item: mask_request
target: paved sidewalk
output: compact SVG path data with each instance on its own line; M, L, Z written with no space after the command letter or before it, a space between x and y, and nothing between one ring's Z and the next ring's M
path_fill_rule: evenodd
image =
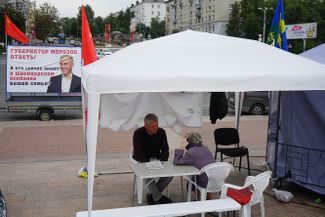
M8 217L74 217L76 212L87 210L87 180L77 177L78 169L86 163L80 160L66 160L64 161L41 162L0 164L0 186L5 195L8 205ZM97 160L97 171L112 173L105 175L101 175L95 179L94 194L94 202L93 209L105 209L131 206L131 202L133 175L129 173L128 158L124 157L113 156L106 159L101 159ZM294 191L290 190L295 196L296 203L292 203L285 204L277 201L274 197L270 196L271 190L267 190L268 194L265 194L265 198L266 216L279 217L323 217L325 206L320 206L322 209L299 204L300 203L305 203L313 205L313 196L309 196L306 191L298 188ZM180 186L180 179L175 177L170 186L170 197L176 202L182 201ZM244 181L247 172L244 169L241 173L236 169L227 180L227 182L241 185ZM256 169L265 169L260 158L251 158L252 166ZM258 207L253 207L253 217L259 216L259 211ZM258 171L253 171L253 175L258 174ZM120 174L113 173L125 172Z
M73 217L77 211L83 211L87 209L87 180L77 177L78 170L86 164L81 120L61 121L41 122L37 121L19 122L0 122L0 188L4 193L8 206L8 217ZM98 142L97 172L108 173L95 178L94 195L94 209L105 209L131 206L131 200L133 176L128 163L128 153L131 147L132 131L124 132L115 132L100 128ZM279 202L270 195L271 191L270 187L265 195L266 216L311 217L320 217L325 215L325 204L314 204L315 194L293 185L283 186L295 194L294 202L286 204ZM243 116L240 129L241 143L248 146L252 154L251 165L254 175L265 169L264 158L267 122L267 117L257 117ZM201 129L183 129L182 134L192 130L196 130L203 134L204 143L214 152L213 131L216 127L234 126L233 117L228 117L215 125L211 125L206 119ZM170 197L176 202L182 201L179 178L174 178L170 187ZM226 181L230 183L242 184L247 174L245 170L240 173L237 168ZM180 137L171 130L167 130L171 151L178 146ZM253 207L253 216L259 216L257 207ZM308 206L299 204L300 203L310 204Z
M21 162L72 159L85 159L86 147L85 149L82 124L81 120L75 120L71 121L59 121L41 122L37 121L7 122L0 122L0 139L1 143L0 162ZM249 148L252 155L264 156L265 152L266 135L267 127L267 116L254 117L248 116L243 116L240 129L241 143ZM107 155L121 153L126 153L130 150L131 146L133 130L114 132L108 129L100 129L99 130L97 152L99 158ZM213 132L216 127L234 127L234 117L227 117L221 121L214 125L210 124L208 118L205 116L202 128L183 128L180 136L170 129L166 129L171 150L179 146L181 138L186 132L197 131L202 134L204 142L211 150L215 150Z

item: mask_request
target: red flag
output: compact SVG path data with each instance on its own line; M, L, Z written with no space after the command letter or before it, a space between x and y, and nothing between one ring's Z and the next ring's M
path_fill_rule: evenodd
M86 65L91 63L97 60L96 50L95 49L93 40L86 14L84 7L84 5L82 5L82 54L83 64ZM88 102L88 97L87 93L83 90L83 96L84 108L83 106L84 111L85 123L85 128L87 128L88 114L88 110L87 106Z
M89 64L97 60L96 50L95 49L94 44L88 22L84 7L82 4L82 57L85 65Z
M10 19L6 14L5 16L5 34L8 35L18 41L24 44L28 44L29 43L29 39L26 37L24 33L19 30L16 26Z

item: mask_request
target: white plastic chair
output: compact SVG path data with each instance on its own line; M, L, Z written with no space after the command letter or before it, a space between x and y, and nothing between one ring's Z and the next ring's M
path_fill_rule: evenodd
M263 193L266 188L269 184L270 176L271 178L272 172L270 171L266 171L256 176L250 176L246 177L246 178L244 186L238 186L230 184L226 184L222 185L221 198L226 198L227 196L227 192L228 188L236 189L239 190L247 188L250 188L253 194L252 193L251 199L249 203L243 206L240 212L240 216L246 216L250 217L251 215L251 206L260 203L260 209L261 217L265 217L265 213L264 200Z
M200 191L200 200L202 201L206 200L207 194L208 193L213 193L217 192L217 193L221 192L222 187L225 182L225 180L228 176L229 174L234 168L232 164L225 162L218 162L207 165L200 170L201 174L205 173L207 175L208 179L208 183L206 188L201 187L194 182L190 178L186 177L187 178L189 182L188 189L187 201L191 201L191 196L192 184L194 184L196 189ZM203 213L201 213L201 216L203 217L206 215Z
M129 158L130 162L134 164L138 164L138 160L137 162L133 157L133 148L132 148L129 153Z
M132 199L131 203L133 207L134 204L134 196L136 195L137 185L137 181L136 176L134 173L133 188L132 197ZM129 153L129 159L131 164L138 164L138 160L137 162L133 157L133 148L132 148Z

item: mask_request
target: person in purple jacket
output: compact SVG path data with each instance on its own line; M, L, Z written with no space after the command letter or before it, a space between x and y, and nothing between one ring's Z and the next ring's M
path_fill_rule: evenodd
M193 133L188 133L185 137L185 138L188 143L185 147L185 151L181 146L181 149L175 149L174 164L177 165L190 165L195 167L198 169L200 169L207 165L215 162L214 156L213 156L211 152L207 147L202 144L202 138L200 134L196 132L191 132ZM205 173L198 176L197 177L197 184L201 187L206 188L206 187L208 183L208 178L206 174Z

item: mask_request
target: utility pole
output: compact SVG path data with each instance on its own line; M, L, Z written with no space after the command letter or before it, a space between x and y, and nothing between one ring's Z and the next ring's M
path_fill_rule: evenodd
M263 11L263 16L264 14L263 21L263 31L262 40L264 44L265 42L266 26L266 14L267 10L271 10L273 9L272 7L270 8L265 7L263 8L260 7L257 9Z

